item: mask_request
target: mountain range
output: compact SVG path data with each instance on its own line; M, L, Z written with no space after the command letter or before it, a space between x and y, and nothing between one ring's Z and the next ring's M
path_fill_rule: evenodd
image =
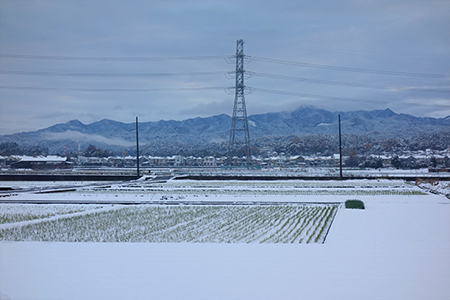
M250 115L248 119L250 138L259 138L267 136L316 135L338 134L338 115L340 115L342 134L363 135L374 139L401 138L406 138L422 134L428 134L446 131L450 131L450 116L443 118L417 117L406 114L398 114L389 109L368 111L333 112L309 106L299 108L291 112L282 112ZM39 145L43 147L48 147L50 153L62 153L64 147L70 152L85 149L90 143L97 147L117 151L135 146L135 123L124 123L106 119L87 125L75 120L31 132L24 132L0 136L0 143L7 142L14 142L23 146ZM224 114L203 118L198 117L181 121L173 121L143 122L139 123L139 136L140 144L163 143L174 143L193 144L219 142L224 142L228 140L231 124L231 116Z

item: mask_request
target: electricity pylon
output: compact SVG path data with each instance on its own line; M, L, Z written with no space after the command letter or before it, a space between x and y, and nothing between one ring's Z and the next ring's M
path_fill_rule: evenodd
M249 131L244 94L245 85L244 84L244 48L243 50L244 41L242 40L237 40L236 55L236 62L235 97L232 120L229 142L228 156L230 165L242 164L243 163L248 165L251 164L251 155ZM232 157L237 157L240 161L234 161Z

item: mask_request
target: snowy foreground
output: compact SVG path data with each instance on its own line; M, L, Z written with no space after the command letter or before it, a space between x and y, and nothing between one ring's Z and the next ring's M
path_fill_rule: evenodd
M433 194L401 181L373 180L338 181L229 182L197 182L139 183L102 187L77 188L76 192L40 194L32 191L0 197L0 212L10 211L12 217L0 224L0 231L34 226L69 217L82 218L92 211L108 211L112 209L109 205L90 204L86 205L63 204L49 212L45 205L15 204L2 204L1 200L28 199L57 201L72 201L78 199L134 201L145 199L160 201L193 201L250 202L341 203L349 199L358 199L364 202L366 210L352 210L340 205L324 244L318 243L301 244L244 242L227 243L217 242L213 243L173 242L169 243L49 242L0 242L0 298L21 299L450 299L450 200L443 195ZM19 219L27 215L37 217L33 220Z

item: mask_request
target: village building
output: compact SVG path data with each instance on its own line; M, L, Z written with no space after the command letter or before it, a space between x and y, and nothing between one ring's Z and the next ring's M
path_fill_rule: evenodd
M41 156L33 157L25 156L20 158L18 162L12 163L10 166L11 169L21 169L44 170L70 169L72 168L72 163L68 162L66 157L52 156Z
M216 159L216 158L212 156L208 156L203 158L203 164L204 166L215 167L217 166Z

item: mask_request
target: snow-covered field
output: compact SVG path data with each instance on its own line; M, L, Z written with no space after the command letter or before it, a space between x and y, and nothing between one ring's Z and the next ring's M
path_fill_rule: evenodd
M186 242L199 243L322 243L325 238L337 210L337 204L306 204L302 205L243 206L239 205L155 206L146 205L121 207L106 211L97 210L90 214L60 217L52 220L19 226L15 224L5 224L0 233L0 240L7 241L84 242L126 242L181 243Z
M3 217L0 232L0 292L12 299L450 299L450 200L442 195L429 193L416 186L400 181L374 180L347 181L204 182L184 181L171 181L164 183L137 182L99 187L83 187L73 192L42 194L32 192L14 193L0 198L0 212ZM234 223L235 227L247 228L248 238L253 232L261 238L264 231L277 226L269 221L286 211L287 220L321 203L322 210L349 199L363 200L366 210L347 209L340 205L324 244L319 243L299 244L299 240L291 239L263 242L263 238L220 240L220 234L209 240L169 240L163 242L11 242L4 236L8 232L25 232L38 237L53 233L79 235L91 231L97 221L103 224L115 213L126 212L130 219L122 224L114 223L111 228L142 228L156 226L154 218L138 224L132 223L156 209L165 213L178 210L191 215L191 221L211 216L209 223L184 222L183 232L199 233L205 236L218 231L216 226L241 214L241 220L256 219L253 223ZM201 202L200 206L133 205L65 204L36 205L32 204L5 204L1 202L16 199L45 199L51 201L93 200L124 201ZM63 220L88 220L85 225L79 223L74 227L65 227ZM171 219L180 214L167 214L167 222L177 222ZM240 205L224 206L222 202L227 202ZM264 228L254 224L273 224ZM272 205L254 205L259 203L272 203ZM53 224L60 224L58 230Z

